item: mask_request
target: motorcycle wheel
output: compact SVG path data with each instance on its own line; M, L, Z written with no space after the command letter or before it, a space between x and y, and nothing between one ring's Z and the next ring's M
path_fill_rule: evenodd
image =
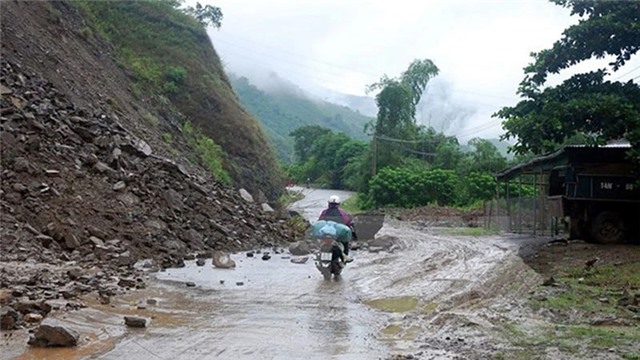
M336 276L340 276L342 269L342 267L339 261L333 261L331 264L331 273L332 273Z
M329 268L325 268L322 272L324 279L324 280L329 281L331 280L332 274L331 269Z

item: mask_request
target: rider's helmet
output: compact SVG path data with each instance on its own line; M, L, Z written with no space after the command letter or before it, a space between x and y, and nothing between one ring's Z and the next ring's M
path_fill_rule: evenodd
M328 202L330 204L338 205L340 204L340 200L339 196L335 195L331 195Z

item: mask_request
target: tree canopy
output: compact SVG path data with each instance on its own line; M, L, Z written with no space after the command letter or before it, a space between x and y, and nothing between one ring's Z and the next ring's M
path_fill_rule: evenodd
M516 138L518 143L512 148L518 155L530 151L536 153L551 151L571 138L582 136L592 144L602 144L608 140L626 138L635 149L635 157L640 159L640 89L632 80L625 83L604 80L610 69L602 69L584 74L577 74L555 87L542 88L549 74L555 74L584 60L611 56L615 58L609 65L614 72L626 63L640 48L640 1L554 0L550 1L571 9L571 14L581 17L581 21L565 30L561 39L550 48L532 54L533 62L524 68L526 78L521 82L518 92L524 99L512 107L505 107L493 115L505 119L503 126L506 132L502 139Z
M427 59L421 60L416 59L410 65L398 78L390 78L385 75L376 83L367 86L367 92L379 91L375 98L378 109L378 114L374 123L367 124L364 131L371 131L376 139L391 141L404 141L408 144L415 140L421 129L417 126L415 121L416 107L429 81L438 74L439 70L432 60ZM389 143L382 144L377 148L373 147L375 167L394 166L400 165L403 160L403 153Z

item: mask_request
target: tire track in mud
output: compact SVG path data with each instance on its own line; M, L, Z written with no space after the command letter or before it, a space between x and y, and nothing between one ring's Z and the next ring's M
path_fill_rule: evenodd
M499 311L500 307L509 307L509 301L526 292L533 284L528 268L517 255L518 245L499 236L489 237L455 236L446 234L450 229L430 229L398 221L387 219L378 236L388 235L396 239L399 249L390 254L377 254L366 261L359 263L357 269L358 277L354 281L365 302L380 310L380 314L385 317L386 326L381 331L380 337L388 340L397 351L418 351L417 353L446 359L465 354L491 353L495 348L491 336L494 328L506 319ZM393 306L399 302L412 303L408 311L393 312ZM503 294L513 294L517 294L503 298Z

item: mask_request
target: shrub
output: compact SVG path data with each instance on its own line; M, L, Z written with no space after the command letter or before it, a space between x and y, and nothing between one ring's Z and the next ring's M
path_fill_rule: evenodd
M217 180L230 185L232 182L230 175L223 169L223 152L221 147L210 138L202 134L192 126L190 122L186 121L183 126L183 131L189 142L200 156L205 165L212 173Z

